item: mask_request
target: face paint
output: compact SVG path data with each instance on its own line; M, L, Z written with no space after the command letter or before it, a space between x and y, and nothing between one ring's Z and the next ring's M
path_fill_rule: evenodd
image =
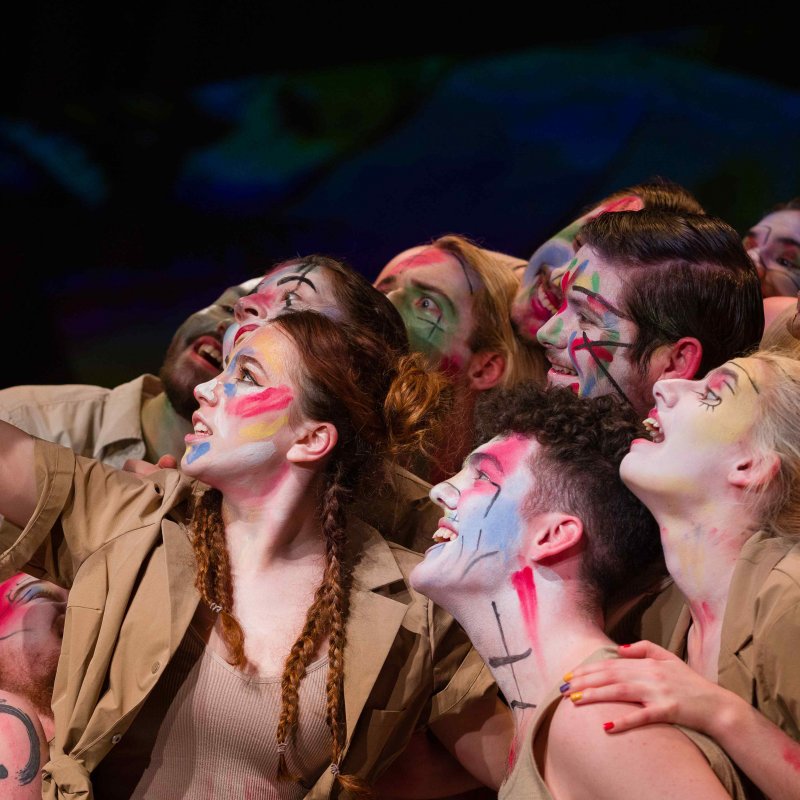
M237 301L234 311L235 319L225 333L222 349L224 363L227 364L234 346L244 337L276 316L290 310L315 310L335 320L341 319L343 315L333 291L333 279L330 272L324 267L301 263L290 264L272 272L259 281L253 292Z
M800 290L800 210L787 209L771 213L750 229L743 239L743 243L755 265L759 274L763 297L784 296L794 297Z
M564 298L561 308L539 331L537 339L545 348L551 367L548 373L548 384L568 386L581 396L591 397L614 393L631 402L631 388L638 394L641 377L626 353L637 336L637 328L620 308L624 286L618 272L589 248L584 246L571 263L562 283Z
M580 248L580 232L586 222L602 214L623 211L641 210L644 206L642 199L635 195L626 196L602 203L588 213L575 220L538 248L531 257L526 268L519 288L512 304L511 316L520 335L530 341L536 341L537 332L558 310L562 302L561 281L566 267Z
M195 432L186 437L187 450L183 460L183 471L223 491L232 484L250 483L255 486L265 486L265 474L274 475L280 467L293 438L289 423L289 413L297 391L286 366L298 361L294 344L277 327L258 328L237 346L225 371L215 379L197 387L196 394L201 408L193 417Z
M193 393L194 387L220 371L222 364L222 340L224 332L233 321L234 305L238 299L255 288L259 279L253 279L227 289L212 304L188 317L175 333L166 354L159 376L164 384L168 398L177 412L188 420L197 406Z
M17 573L0 584L0 672L5 690L38 700L51 692L61 647L66 609L67 592L59 586L23 573Z
M433 247L418 247L402 253L389 262L379 275L374 284L377 289L386 295L401 314L408 333L411 349L427 354L434 365L455 375L464 371L472 355L469 340L473 332L474 320L472 307L474 294L483 286L481 279L473 269L464 265L451 254Z
M740 459L754 451L753 429L759 414L761 390L766 384L766 370L758 359L745 358L729 361L698 381L679 380L658 381L654 386L655 408L650 412L648 424L653 430L653 440L636 439L621 464L620 474L628 487L648 505L681 499L687 506L722 503L729 487L728 476ZM668 540L674 543L678 555L685 548L687 562L692 560L693 542L680 540L681 532L668 533ZM716 533L708 539L718 553ZM691 566L687 563L685 569L701 569L702 565Z

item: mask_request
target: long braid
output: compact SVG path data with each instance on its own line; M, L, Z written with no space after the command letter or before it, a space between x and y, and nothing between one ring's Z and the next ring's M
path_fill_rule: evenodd
M233 601L233 589L221 510L222 504L222 493L210 488L195 500L190 526L193 533L192 540L197 566L195 585L205 603L220 614L223 640L228 648L231 664L238 668L244 667L247 661L244 651L244 634L239 621L232 615Z

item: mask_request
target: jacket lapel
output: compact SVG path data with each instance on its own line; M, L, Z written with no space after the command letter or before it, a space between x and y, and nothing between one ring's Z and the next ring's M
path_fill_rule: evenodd
M352 543L360 549L361 557L355 569L345 650L345 662L346 678L344 684L347 742L347 747L365 704L391 648L407 610L407 604L378 593L374 590L404 579L387 543L375 530L358 520L353 520L350 530Z
M170 607L170 638L169 645L170 657L174 654L186 632L200 600L200 596L195 586L196 564L193 549L185 526L167 518L162 523L162 534L167 556L167 570Z

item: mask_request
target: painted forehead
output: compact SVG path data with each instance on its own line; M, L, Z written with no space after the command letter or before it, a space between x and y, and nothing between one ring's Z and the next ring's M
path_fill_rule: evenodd
M471 295L483 284L480 277L473 268L463 263L455 255L435 247L426 247L422 248L414 248L396 257L386 266L377 279L376 286L383 291L390 290L399 276L405 273L425 272L426 280L434 280Z
M577 252L564 276L562 290L569 290L574 301L584 299L588 306L599 313L611 312L621 318L627 318L619 303L619 299L623 285L623 280L618 270L609 264L598 254L586 245Z
M758 358L745 358L728 361L718 368L711 371L706 379L713 390L714 384L723 385L727 380L729 388L732 384L734 392L740 385L757 394L761 394L766 382L766 370L764 365Z
M507 477L517 470L532 450L536 443L534 438L514 433L514 434L497 436L479 447L466 458L467 466L480 467L484 465L491 467L499 477Z
M787 209L771 213L766 216L751 228L751 232L766 232L767 236L772 235L784 238L793 238L800 241L800 210Z
M286 350L293 347L293 342L279 326L267 323L253 330L249 335L239 340L235 345L230 355L230 362L229 369L233 367L236 361L241 357L256 358L269 372L280 371L286 374L288 366L284 363L288 356Z

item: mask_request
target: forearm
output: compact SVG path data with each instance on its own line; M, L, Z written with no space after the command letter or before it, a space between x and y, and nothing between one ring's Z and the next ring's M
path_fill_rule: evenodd
M18 527L25 527L36 506L37 494L34 460L34 438L7 422L0 421L0 514Z
M759 711L737 695L726 691L724 704L720 706L719 712L709 716L706 733L716 740L736 764L766 796L774 800L798 800L800 796L800 743L796 742Z

